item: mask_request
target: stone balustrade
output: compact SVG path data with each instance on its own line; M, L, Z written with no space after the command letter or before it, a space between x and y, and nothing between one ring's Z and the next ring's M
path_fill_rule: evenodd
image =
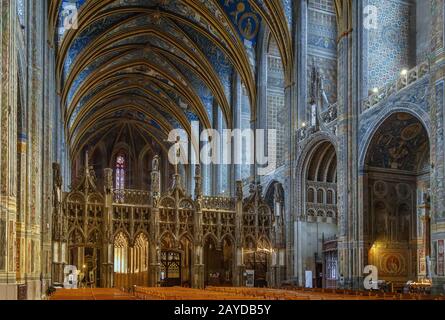
M405 73L400 75L398 79L394 82L388 85L383 88L378 88L378 91L374 92L367 98L363 101L362 106L362 112L363 112L375 106L384 100L395 94L400 91L408 87L415 82L428 74L430 69L429 62L426 61L421 63L417 66L413 68Z
M202 200L202 207L205 211L207 209L209 210L214 209L221 210L234 211L235 209L235 204L236 202L234 198L225 197L213 196L212 197L208 196L204 196Z

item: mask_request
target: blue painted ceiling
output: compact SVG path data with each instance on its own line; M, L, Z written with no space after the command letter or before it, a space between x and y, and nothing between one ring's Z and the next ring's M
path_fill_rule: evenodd
M241 63L234 57L233 42L246 50L240 54L249 56L248 51L255 48L262 23L261 15L254 11L248 0L223 0L201 1L202 12L182 1L164 0L129 0L101 1L102 7L94 0L62 0L60 7L55 42L59 55L59 80L69 139L74 147L97 142L99 129L110 126L109 134L119 128L112 129L111 123L136 123L138 130L145 127L145 133L158 134L172 128L183 128L191 121L199 120L203 125L212 123L214 105L220 107L228 122L230 117L225 106L230 107L233 77L238 71L234 65ZM64 30L64 21L72 11L74 5L77 9L79 21L88 20L83 24L78 25L78 29ZM106 113L107 108L120 108L111 115ZM211 24L216 21L220 24L220 30ZM129 110L132 105L136 105L139 111ZM289 10L289 1L284 1L285 9Z

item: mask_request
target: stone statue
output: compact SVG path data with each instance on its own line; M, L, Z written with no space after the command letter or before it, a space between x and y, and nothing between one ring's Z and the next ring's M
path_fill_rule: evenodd
M274 186L274 201L277 203L283 203L284 199L283 188L281 183L276 183Z
M319 101L319 94L321 86L321 79L320 74L315 65L315 61L313 59L312 64L311 76L310 97L310 104L312 105L316 105Z
M255 194L256 190L256 188L255 183L251 183L249 186L249 192L250 196L253 196Z
M180 190L182 190L182 182L181 178L182 178L180 174L177 174L173 175L173 178L171 190L173 191L177 189Z
M53 183L54 201L54 205L55 207L62 201L61 196L62 179L61 174L60 164L54 162L52 166L53 170Z
M53 179L54 185L60 188L62 186L62 182L61 171L60 164L56 163L53 163L52 167L53 169Z
M201 177L201 167L198 163L195 167L195 176L197 177Z
M263 186L259 183L261 182L257 182L257 190L258 198L261 199L262 199L263 195Z
M320 80L320 91L322 98L322 106L324 107L326 106L327 108L330 104L329 100L326 94L326 92L324 88L324 79L322 74L319 74Z
M202 186L201 171L201 167L199 164L195 166L195 197L197 198L201 196L202 194Z
M159 171L159 156L157 155L155 156L154 157L152 163L152 171Z
M89 166L89 175L94 183L96 183L97 179L95 171L93 166Z

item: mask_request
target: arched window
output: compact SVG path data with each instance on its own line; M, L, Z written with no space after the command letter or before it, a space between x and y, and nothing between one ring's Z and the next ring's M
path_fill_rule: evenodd
M334 204L334 192L332 190L328 190L327 195L327 204L331 205Z
M116 171L115 178L115 189L118 190L124 190L125 186L125 172L126 166L125 157L123 154L119 154L116 159L116 164L115 173Z
M309 188L308 190L307 201L309 203L315 203L315 195L314 190L313 188Z
M317 192L317 203L322 204L324 204L325 203L324 198L324 191L323 189L319 189Z

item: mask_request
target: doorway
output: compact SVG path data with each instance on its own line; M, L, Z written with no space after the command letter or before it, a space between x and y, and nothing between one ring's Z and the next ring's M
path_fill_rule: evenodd
M166 287L181 286L181 266L182 254L177 251L161 251L161 286Z

